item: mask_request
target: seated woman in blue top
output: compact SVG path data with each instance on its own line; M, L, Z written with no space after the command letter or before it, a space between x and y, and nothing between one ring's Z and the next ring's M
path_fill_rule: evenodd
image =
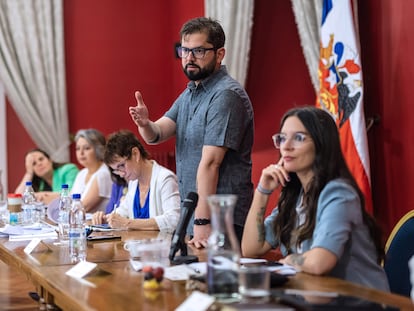
M58 198L62 184L68 184L71 188L79 170L75 164L71 163L59 163L52 160L48 153L41 149L36 148L31 150L26 154L25 161L25 165L26 171L15 191L15 193L23 193L25 188L25 183L28 181L32 181L32 185L35 192L37 200L44 202L46 204L50 203L52 200Z
M113 228L117 228L137 230L157 230L170 232L174 231L178 222L180 215L180 199L176 175L171 171L155 162L154 160L150 160L149 155L137 138L131 131L123 130L110 135L106 147L104 158L105 163L117 174L128 181L128 192L118 208L114 212L105 215L101 212L94 213L92 220L92 224L99 224L107 222Z
M304 107L291 109L282 118L280 133L273 136L275 147L280 150L280 158L276 164L272 164L263 169L245 225L242 243L243 256L250 257L261 256L271 249L279 247L284 258L280 262L291 265L301 271L317 275L329 275L349 281L385 291L389 290L388 282L381 264L384 255L379 228L364 208L364 198L345 162L341 149L337 127L330 113L315 107ZM282 187L278 205L266 219L264 217L270 194L278 187Z

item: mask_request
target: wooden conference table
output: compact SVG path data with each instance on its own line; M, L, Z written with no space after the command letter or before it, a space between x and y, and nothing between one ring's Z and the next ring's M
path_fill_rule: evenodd
M88 242L87 260L98 264L98 269L80 281L65 274L71 267L67 246L56 245L56 240L44 240L47 247L42 243L29 254L24 253L24 249L30 241L10 241L6 238L0 238L0 259L7 264L16 268L32 282L48 303L53 303L65 310L124 310L175 310L191 293L186 290L184 281L174 281L164 280L162 291L147 291L142 288L143 278L142 273L135 271L129 263L129 254L123 247L125 241L133 239L155 238L159 232L135 231L116 232L121 235L122 240L115 240ZM336 292L340 294L359 297L380 303L397 307L401 310L414 310L414 306L409 298L379 291L360 286L336 278L314 276L303 273L298 273L287 282L284 287L288 288ZM205 250L198 250L189 246L189 252L199 257L201 262L206 258Z

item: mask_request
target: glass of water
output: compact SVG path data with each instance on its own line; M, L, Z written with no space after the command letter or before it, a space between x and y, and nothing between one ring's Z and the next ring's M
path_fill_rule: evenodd
M239 269L239 291L242 297L242 300L250 302L264 302L268 300L270 293L270 272L266 266L244 266Z

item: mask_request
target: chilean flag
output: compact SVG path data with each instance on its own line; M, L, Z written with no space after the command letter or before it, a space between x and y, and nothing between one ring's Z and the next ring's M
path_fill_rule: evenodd
M319 69L318 73L320 88L317 100L317 106L331 113L338 125L343 153L349 168L365 197L365 206L369 214L373 212L370 179L370 164L363 105L363 90L361 64L359 50L357 42L351 4L351 0L323 0L323 7L322 16Z

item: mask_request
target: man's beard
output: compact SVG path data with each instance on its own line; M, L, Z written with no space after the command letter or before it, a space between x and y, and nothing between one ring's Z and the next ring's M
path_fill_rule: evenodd
M197 65L193 63L191 63L187 64L183 70L188 79L192 81L198 81L204 79L208 77L214 72L215 68L215 61L212 61L212 62L208 64L203 68L201 68ZM199 69L199 71L188 71L186 67L190 65Z

